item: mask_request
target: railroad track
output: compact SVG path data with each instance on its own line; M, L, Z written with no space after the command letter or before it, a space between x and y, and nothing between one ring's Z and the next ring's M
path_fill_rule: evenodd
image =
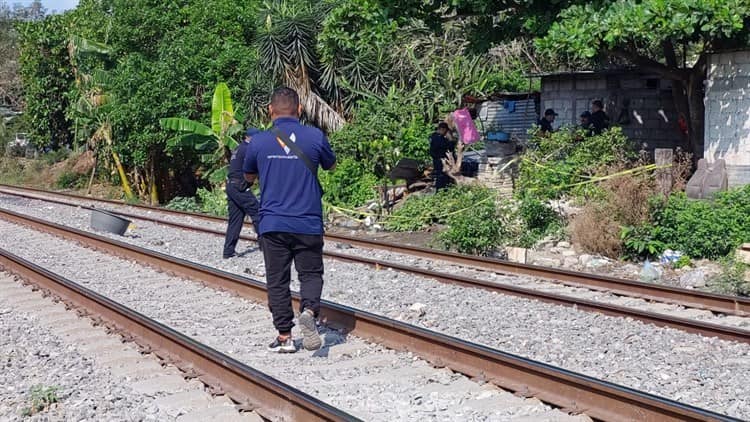
M415 256L462 265L502 274L524 275L543 279L570 286L607 291L619 295L673 304L698 309L702 309L724 314L746 316L750 315L750 299L740 297L715 294L592 274L525 264L520 264L502 260L461 254L389 242L369 240L363 238L327 233L326 240L365 248L381 250L411 256ZM133 209L177 216L194 218L215 223L226 223L226 219L205 214L184 212L142 205L132 205L119 201L92 198L76 195L30 188L24 188L0 184L0 193L66 205L80 206L71 200L133 207ZM224 236L223 231L157 218L152 216L115 210L114 212L127 218L133 218L183 229ZM382 260L364 259L351 255L326 251L327 256L345 261L362 263L387 268L402 269ZM497 285L484 283L480 281L454 280L445 277L437 276L441 281L488 289L497 289ZM256 241L254 236L242 235L243 240ZM68 200L54 200L48 196L57 196ZM436 276L422 272L426 276ZM246 227L251 228L251 225L246 223ZM514 294L506 290L504 293Z
M352 421L357 418L242 363L231 357L201 343L125 306L5 250L0 248L0 268L17 275L62 299L67 305L83 310L97 319L101 319L134 339L140 346L148 348L162 359L179 362L181 367L188 367L197 372L205 383L224 393L247 409L251 409L267 420Z
M750 331L742 329L685 318L681 318L637 309L573 297L569 295L552 293L447 273L433 271L411 266L331 251L325 251L328 257L343 261L369 265L378 268L389 268L460 286L483 289L503 294L532 299L612 316L631 318L658 326L669 327L710 337L715 337L750 344ZM656 292L669 293L673 299L663 301L701 309L710 309L715 312L733 315L747 315L747 311L750 307L750 300L743 298L719 295L615 279L610 279L616 282L635 286L636 292L629 295L656 299ZM119 214L127 217L223 237L223 231L146 216L115 211ZM475 259L490 264L507 265L501 261L478 258L437 251L438 253L471 262ZM551 273L566 274L572 278L580 273L551 269ZM611 278L583 274L582 276L605 281ZM521 266L530 268L539 273L549 270L541 267ZM21 194L30 199L43 199L33 195ZM11 218L20 218L18 214L10 213ZM59 201L66 205L71 205L70 201ZM0 189L0 193L8 193L5 189ZM215 217L200 216L214 220ZM426 250L417 248L426 254ZM252 240L251 236L243 236Z
M605 382L426 330L359 310L325 301L320 312L327 324L357 336L374 340L391 348L410 351L440 366L445 366L464 374L490 381L502 387L527 396L531 395L577 414L581 412L596 419L609 420L733 420L728 417ZM103 237L38 221L34 222L27 219L24 224L103 251L148 265L176 275L205 283L210 286L228 290L257 302L264 302L266 297L265 284L256 281L157 253ZM36 273L52 274L38 267L32 272L27 265L26 270L10 267L32 279ZM1 261L4 267L15 265L7 260L5 252Z

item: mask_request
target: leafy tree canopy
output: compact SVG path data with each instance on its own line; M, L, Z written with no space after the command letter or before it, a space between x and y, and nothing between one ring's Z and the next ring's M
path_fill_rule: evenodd
M701 53L715 49L747 43L748 28L750 28L750 3L743 0L619 0L602 7L592 4L572 6L562 12L547 34L537 45L545 52L564 52L576 57L589 59L606 54L614 54L633 61L637 64L647 64L647 59L652 58L651 66L658 66L656 58L662 55L664 41L680 46L689 46L691 53Z

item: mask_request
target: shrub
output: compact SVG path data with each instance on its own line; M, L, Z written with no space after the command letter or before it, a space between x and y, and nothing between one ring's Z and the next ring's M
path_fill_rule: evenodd
M588 253L597 254L610 257L619 257L622 252L622 243L620 237L621 224L616 220L609 207L606 203L598 202L589 202L582 210L571 222L570 229L571 240L583 250Z
M450 215L447 219L448 228L438 234L437 238L446 249L454 249L461 253L485 255L500 244L502 237L502 231L494 199L481 202L463 212Z
M621 227L637 227L649 222L650 216L649 202L656 194L656 188L652 174L623 174L604 181L599 184L600 193L597 199L588 201L581 212L571 222L570 231L573 242L587 252L617 258L624 252L629 256L652 255L644 252L662 248L647 238L636 239L632 236L637 233L632 231L625 234L621 231ZM621 166L612 166L606 172L615 173L622 171Z
M376 190L372 188L377 186L379 181L375 175L363 168L361 164L349 158L343 158L337 164L336 169L332 172L321 172L320 178L324 193L323 200L328 203L340 207L355 208L364 204L368 201L376 198Z
M200 201L202 211L205 213L218 216L228 216L228 207L226 195L224 190L215 187L212 191L204 188L199 188L197 191L197 195Z
M715 289L722 293L736 295L746 296L750 295L750 282L746 280L747 273L750 269L750 266L733 259L726 259L722 264L722 272L712 279L712 284Z
M178 211L191 212L203 212L202 208L194 197L174 197L165 207L165 208Z
M471 186L459 186L441 190L434 194L409 196L386 220L384 226L390 231L415 231L428 227L433 224L447 224L449 218L454 214L464 214L470 209L472 204L494 203L494 191L486 188Z
M709 258L713 259L728 255L744 242L750 240L750 185L744 187L719 193L714 201L697 201L689 200L684 193L671 195L665 206L656 209L653 218L653 235L664 243L668 248L682 251L692 258Z
M524 196L532 196L542 200L559 198L566 194L588 197L597 194L597 186L586 182L595 176L602 175L604 170L613 164L627 162L635 158L636 154L629 141L620 128L614 128L598 136L584 137L582 133L563 130L544 136L539 136L537 131L530 142L531 147L527 150L520 165L517 189Z
M651 200L651 221L638 226L625 229L623 235L626 251L633 255L655 255L666 249L678 250L693 258L705 258L714 259L723 257L734 251L742 243L750 240L750 185L744 187L719 193L713 201L698 201L688 199L684 193L672 194L665 203Z
M370 98L359 102L351 122L342 129L332 134L330 140L332 146L342 160L346 158L356 161L368 173L383 177L388 171L402 157L412 158L418 161L425 161L429 159L429 147L428 138L433 127L418 116L423 115L417 106L400 97L396 90L391 90L387 96L382 98Z
M78 189L84 187L87 182L87 176L71 171L65 171L60 174L55 183L58 188L65 189Z

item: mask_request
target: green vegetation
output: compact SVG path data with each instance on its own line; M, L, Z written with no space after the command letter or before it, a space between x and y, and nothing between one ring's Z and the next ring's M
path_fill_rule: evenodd
M653 200L650 220L641 226L624 228L623 235L626 252L636 256L657 255L665 249L679 250L693 258L706 258L717 259L731 254L739 246L750 239L750 185L743 188L733 189L726 192L719 193L713 201L696 201L688 199L684 193L677 193L670 196L666 203Z
M72 171L63 171L58 178L55 183L56 187L62 189L79 189L85 187L88 180L86 176Z
M226 195L223 190L217 188L213 190L209 190L204 188L197 189L197 199L193 197L188 198L184 197L174 197L166 206L166 208L180 211L204 213L219 216L227 216L228 212L228 208Z
M596 136L584 137L582 133L564 130L557 131L547 136L534 135L531 141L532 147L522 157L517 190L524 195L542 200L557 199L567 195L589 197L598 193L597 184L592 182L606 175L609 166L619 163L625 163L634 159L636 155L631 143L620 128L614 128Z
M715 289L722 293L734 295L750 296L750 282L748 281L748 272L750 272L750 266L731 258L726 258L722 260L722 272L710 281Z
M51 405L59 401L58 393L60 388L55 386L47 387L42 385L38 385L31 388L30 393L30 405L22 410L22 416L27 417L32 416L45 410Z

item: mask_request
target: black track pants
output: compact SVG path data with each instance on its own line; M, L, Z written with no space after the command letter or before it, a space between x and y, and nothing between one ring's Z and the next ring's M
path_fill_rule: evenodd
M264 233L261 239L265 263L268 293L269 307L272 313L275 327L280 333L289 333L294 325L293 320L294 316L291 299L290 285L291 279L291 265L293 261L297 271L300 283L300 291L302 299L300 312L306 309L311 309L316 316L318 315L323 284L323 275L324 271L322 255L323 243L323 235L310 235L276 232Z

